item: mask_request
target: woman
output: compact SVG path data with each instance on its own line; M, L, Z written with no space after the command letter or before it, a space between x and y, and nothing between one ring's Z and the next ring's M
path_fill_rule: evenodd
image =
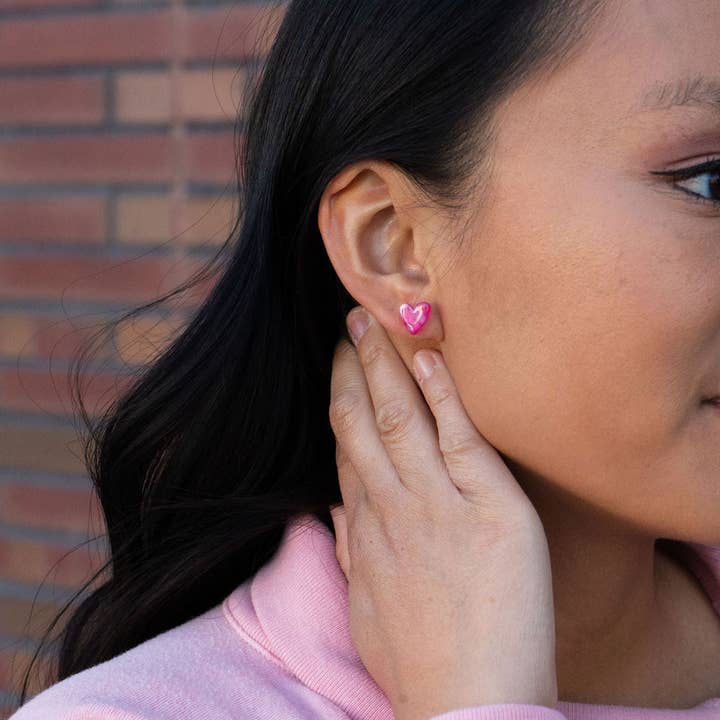
M112 575L76 608L61 638L57 682L15 712L14 720L204 718L406 718L550 720L602 718L720 718L720 410L713 398L720 395L720 91L720 5L714 0L514 0L465 2L291 1L249 108L241 176L242 217L220 280L188 327L105 419L88 462L103 504L112 550ZM365 334L346 340L345 315L357 303L367 311ZM416 374L421 348L438 362L427 380Z

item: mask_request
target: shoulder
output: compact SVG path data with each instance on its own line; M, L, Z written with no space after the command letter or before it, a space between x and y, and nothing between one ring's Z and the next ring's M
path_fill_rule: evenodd
M223 603L179 626L156 636L118 656L66 678L38 693L12 714L8 720L176 720L182 718L189 720L242 720L246 718L261 720L279 716L301 720L320 717L345 717L328 701L318 696L277 664L269 660L241 638L226 618Z

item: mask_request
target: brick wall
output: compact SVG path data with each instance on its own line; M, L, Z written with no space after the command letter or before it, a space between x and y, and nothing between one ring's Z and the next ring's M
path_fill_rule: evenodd
M223 2L210 0L0 0L0 717L5 718L26 665L50 616L105 558L102 521L84 465L67 380L74 351L106 321L177 286L198 268L226 237L236 209L233 131L236 115L243 117L243 85L248 67L262 60L284 8L280 3ZM97 412L123 385L123 373L148 358L182 322L202 294L191 301L177 301L118 327L113 337L96 350L90 373L83 380L88 410ZM31 695L44 687L41 680L31 687Z

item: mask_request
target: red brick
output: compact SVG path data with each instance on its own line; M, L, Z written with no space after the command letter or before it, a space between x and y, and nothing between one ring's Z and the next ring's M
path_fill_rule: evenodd
M179 114L183 120L234 123L239 110L243 111L243 97L245 74L243 69L230 68L221 69L182 70L179 79ZM172 113L171 100L171 77L168 71L130 71L116 74L116 118L127 123L150 122L170 122Z
M100 135L57 137L22 137L0 141L0 183L98 182L169 181L172 173L171 138L162 134L122 135L104 133Z
M34 67L104 63L159 61L169 58L174 29L168 9L148 12L112 12L81 15L12 19L1 21L3 47L0 55L0 67Z
M137 195L129 193L121 195L118 199L115 213L117 238L124 243L165 243L170 241L175 245L218 245L228 237L238 204L238 199L229 193L212 196L187 196L182 203L173 203L169 194ZM180 224L181 229L178 236L175 224Z
M30 638L40 640L50 621L63 606L58 603L36 600L35 603L30 599L0 596L0 633L7 636Z
M196 132L189 135L187 142L187 166L189 175L194 181L224 183L234 181L236 176L234 143L232 130L220 132ZM244 140L240 136L239 141Z
M25 673L30 664L34 651L22 650L15 647L5 647L0 650L0 689L7 691L19 693ZM44 653L34 661L28 689L30 695L35 695L48 685L44 681L48 661L46 653Z
M265 3L252 4L231 4L217 8L189 10L186 25L187 31L183 50L184 60L213 59L217 62L239 59L256 55L263 57L269 50L286 9L282 4L276 8L271 4Z
M244 68L232 68L223 69L217 68L202 70L188 70L181 74L182 117L188 120L213 121L234 123L239 112L242 118L245 101L244 95L246 76Z
M66 197L61 198L27 199L10 199L0 200L0 240L55 242L67 242L101 243L105 237L105 220L106 202L105 198L89 197Z
M25 356L25 352L29 345L32 346L34 334L36 327L33 319L28 316L18 315L0 315L0 355L5 356ZM32 347L28 348L32 353Z
M0 409L39 413L49 415L71 417L74 412L73 400L67 370L51 371L25 367L0 368ZM114 373L83 374L80 378L83 403L90 415L99 415L114 398L130 384L132 378Z
M104 116L103 83L101 77L69 76L61 77L3 78L0 88L0 123L8 124L89 123L99 123ZM0 21L0 31L3 26Z
M115 73L116 118L122 122L169 122L171 118L171 80L168 72L142 71Z
M171 238L173 214L175 206L168 193L140 194L124 193L117 198L115 209L116 236L119 241L128 243L159 244L167 242Z
M180 240L187 243L206 245L218 245L222 243L228 238L237 213L239 201L232 188L227 193L210 197L188 197L183 208L186 225Z
M187 320L178 314L166 318L149 315L128 319L117 326L115 337L115 342L123 361L128 364L137 365L149 363L158 355L162 353L166 347L187 326Z
M62 544L10 537L0 537L0 578L40 586L55 585L65 588L77 588L90 578L94 571L98 570L102 564L101 547L91 543Z
M218 62L247 58L257 53L262 56L267 53L286 8L275 8L271 4L237 5L231 3L222 7L182 9L176 14L167 9L139 12L111 12L49 17L10 19L2 21L3 51L0 55L0 67L40 67L143 62L167 60L171 55L173 42L177 40L182 58L186 60L213 59Z
M85 476L82 444L75 428L32 425L14 425L10 423L0 423L0 466L19 468L30 470L64 473Z
M18 9L22 10L31 9L37 9L49 7L75 7L98 6L103 4L103 0L0 0L0 9L4 10L13 9Z
M70 359L98 332L103 324L100 320L94 320L51 315L37 315L25 313L0 313L0 355L19 357L20 361L32 358L45 358L49 360ZM91 345L93 357L103 359L115 358L116 354L110 344L110 340L103 342L100 337Z
M31 527L74 531L96 535L105 531L101 509L96 494L88 482L88 488L38 487L17 482L0 484L0 522Z
M143 302L156 298L187 280L191 274L206 264L197 258L177 258L169 256L118 258L105 258L74 254L58 256L6 256L0 264L0 299L45 298L72 300L93 300Z

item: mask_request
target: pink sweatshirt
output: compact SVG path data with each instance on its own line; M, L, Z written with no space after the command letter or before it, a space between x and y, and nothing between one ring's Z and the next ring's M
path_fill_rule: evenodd
M213 608L179 626L158 635L116 657L71 676L37 694L10 717L15 720L264 720L275 718L287 720L392 720L394 714L386 697L364 667L352 643L349 627L347 581L336 559L334 537L315 515L298 515L286 529L281 547L266 565ZM435 716L434 720L681 720L720 720L720 697L684 710L584 704L560 701L555 709L529 704L495 704L458 709ZM720 615L720 546L683 543L683 557L708 594Z

